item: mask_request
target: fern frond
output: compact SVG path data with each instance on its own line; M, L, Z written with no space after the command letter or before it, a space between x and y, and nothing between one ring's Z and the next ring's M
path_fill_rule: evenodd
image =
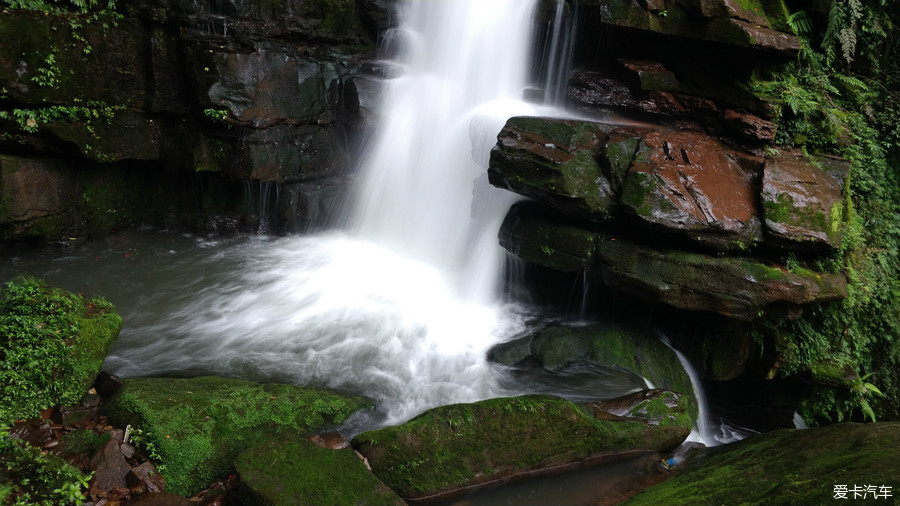
M808 38L812 31L812 23L808 15L805 10L800 10L788 16L787 21L789 25L797 36Z
M852 63L856 48L857 39L855 30L851 27L849 28L844 28L840 30L840 43L844 59L848 64Z

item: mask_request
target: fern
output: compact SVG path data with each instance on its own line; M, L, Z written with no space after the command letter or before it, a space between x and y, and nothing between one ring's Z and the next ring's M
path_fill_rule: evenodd
M851 27L840 29L840 44L843 56L848 65L852 63L854 59L854 53L855 55L857 41L855 28L852 25Z

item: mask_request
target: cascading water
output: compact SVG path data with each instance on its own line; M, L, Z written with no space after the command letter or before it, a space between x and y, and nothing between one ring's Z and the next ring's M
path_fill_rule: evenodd
M409 2L401 7L394 66L399 72L389 81L376 134L361 167L345 233L290 238L261 238L218 250L212 257L195 260L175 282L182 283L182 293L161 302L164 311L142 325L135 320L123 331L105 367L122 376L158 374L216 374L328 386L366 394L376 400L386 423L397 423L435 405L460 402L513 393L501 386L485 358L487 347L521 329L518 320L495 305L503 256L495 233L514 196L488 186L485 176L488 155L506 118L535 111L521 98L528 79L532 0L433 0ZM204 279L221 270L214 282Z

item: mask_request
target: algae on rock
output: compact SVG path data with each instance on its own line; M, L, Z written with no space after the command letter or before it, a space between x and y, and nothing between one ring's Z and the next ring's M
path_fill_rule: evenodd
M353 439L353 446L368 459L376 476L404 498L417 498L454 491L466 487L577 462L633 452L667 452L681 444L690 432L690 427L654 425L637 422L600 420L591 416L585 408L554 396L530 395L518 397L491 399L474 403L449 405L431 409L404 424L363 433Z
M138 439L159 456L159 468L166 481L167 490L186 496L192 494L232 471L234 458L243 450L270 440L312 434L338 425L359 409L372 408L371 403L362 397L346 395L317 388L277 384L261 384L243 380L213 377L200 377L189 379L161 378L133 378L126 380L121 391L105 405L105 409L111 421L122 426L129 424L137 428Z

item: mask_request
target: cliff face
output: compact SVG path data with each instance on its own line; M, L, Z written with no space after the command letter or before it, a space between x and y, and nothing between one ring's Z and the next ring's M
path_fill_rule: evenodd
M56 239L97 235L141 223L228 228L256 225L268 217L254 216L278 183L279 208L263 209L278 230L289 226L299 229L321 221L343 187L351 150L373 104L377 81L369 64L377 35L393 18L390 2L329 0L177 2L164 0L128 3L119 7L120 14L97 15L6 10L0 18L0 170L2 174L0 225L5 240L33 237Z

